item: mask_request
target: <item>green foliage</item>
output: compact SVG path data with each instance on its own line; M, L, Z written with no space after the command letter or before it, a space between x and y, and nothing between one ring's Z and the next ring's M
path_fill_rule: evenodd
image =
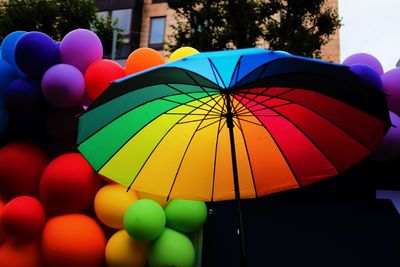
M268 42L271 49L287 51L294 54L313 57L318 57L322 46L328 42L329 38L340 26L340 22L337 12L324 6L326 0L271 0L267 1L255 0L167 0L169 7L175 10L177 24L172 25L173 33L167 45L168 50L172 51L183 46L191 46L203 51L250 47L254 47L259 42Z
M113 29L116 25L116 21L111 21L111 18L103 19L96 16L97 8L94 0L10 0L8 1L1 1L0 12L0 42L8 34L16 30L35 31L40 31L46 33L55 40L60 41L69 31L79 28L92 29L99 37L103 44L105 54L111 54L111 48ZM122 35L120 30L118 30L117 48L122 46Z

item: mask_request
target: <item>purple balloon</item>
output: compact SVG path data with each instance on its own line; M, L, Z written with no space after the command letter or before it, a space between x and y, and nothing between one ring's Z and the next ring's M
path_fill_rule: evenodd
M371 157L375 160L380 161L386 161L394 159L400 155L400 117L393 112L389 111L391 121L393 126L389 130L386 134L378 148Z
M103 49L102 44L100 40L96 34L88 30L84 29L78 29L72 31L65 36L62 41L60 46L60 50L61 62L75 66L78 69L84 74L88 66L93 62L102 59L103 53Z
M43 94L47 101L53 105L60 108L69 108L81 103L85 89L85 83L84 78L81 72L76 68L68 64L59 64L52 67L44 74L41 85Z
M42 94L40 88L40 83L37 81L26 77L22 77L12 81L7 88L4 93L4 100L6 108L10 111L15 112L31 112L38 111L42 110L45 106L45 102Z
M350 66L350 70L366 81L373 87L379 90L383 90L383 86L381 77L374 69L367 65L363 64L355 64Z
M19 38L16 44L15 51L15 61L20 70L28 76L32 78L36 78L40 79L49 67L59 63L59 54L57 46L55 42L47 35L43 33L39 32L28 32Z
M383 89L386 94L387 94L387 98L389 109L399 115L400 115L400 68L397 68L390 70L381 76L383 84Z
M342 63L343 64L349 66L356 64L364 64L369 66L375 70L379 75L383 75L383 68L381 64L377 58L369 54L365 53L356 53L346 58Z

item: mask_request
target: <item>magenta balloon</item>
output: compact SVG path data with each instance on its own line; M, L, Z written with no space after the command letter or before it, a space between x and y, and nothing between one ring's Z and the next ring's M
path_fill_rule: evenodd
M392 160L399 156L400 156L400 117L393 112L389 111L391 121L393 126L389 130L386 134L383 140L377 149L372 156L372 159L379 161L385 161Z
M369 66L375 70L379 75L383 75L383 68L381 64L377 58L369 54L365 53L357 53L352 55L351 55L345 59L342 63L343 64L349 66L356 64L364 64Z
M93 62L102 59L103 53L103 49L102 44L100 40L96 34L91 31L84 29L78 29L70 32L64 37L60 45L60 51L61 63L69 64L74 66L78 69L84 74L88 66Z
M389 107L389 111L390 110L394 112L398 115L400 115L400 68L395 68L386 72L381 76L383 84L383 89L384 91L387 95L387 99Z
M67 108L72 107L77 104L81 103L83 96L85 88L85 83L84 78L82 74L78 69L73 66L66 64L59 64L52 67L44 74L41 85L43 94L47 101L53 105L60 108Z

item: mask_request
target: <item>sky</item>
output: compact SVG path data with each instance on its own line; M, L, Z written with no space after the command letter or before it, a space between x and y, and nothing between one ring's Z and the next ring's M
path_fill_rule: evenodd
M395 68L396 63L400 58L400 0L339 0L339 15L342 19L342 26L340 30L341 62L350 55L361 52L370 54L376 57L381 63L385 71Z

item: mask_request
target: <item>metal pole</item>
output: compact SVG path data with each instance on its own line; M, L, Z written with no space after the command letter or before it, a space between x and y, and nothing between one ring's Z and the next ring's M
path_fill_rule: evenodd
M227 126L229 130L230 142L231 153L234 184L235 193L235 197L237 204L238 211L239 227L239 237L241 246L241 250L240 267L246 267L246 255L245 242L244 233L243 220L241 203L240 194L240 190L238 177L237 162L235 144L233 128L234 128L233 118L234 114L233 115L232 110L229 93L226 96L227 113L226 116L227 122Z
M117 28L113 28L112 46L111 57L112 60L115 60L116 56L116 52L117 40L118 30Z

